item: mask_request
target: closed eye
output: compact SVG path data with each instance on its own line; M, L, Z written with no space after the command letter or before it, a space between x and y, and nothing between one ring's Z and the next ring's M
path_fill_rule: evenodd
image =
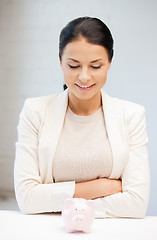
M101 68L101 66L97 66L96 68L96 66L92 66L92 68L97 69Z
M80 66L73 66L69 65L70 68L78 68Z
M79 68L81 66L75 66L69 65L69 67L75 69L75 68ZM94 66L90 66L95 69L100 69L102 67L100 66L96 66L98 67Z

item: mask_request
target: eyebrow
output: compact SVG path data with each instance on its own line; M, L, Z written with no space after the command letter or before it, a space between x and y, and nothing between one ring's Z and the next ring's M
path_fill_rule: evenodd
M65 60L69 60L68 59L75 61L73 62L79 62L79 61L72 58L68 58ZM97 61L102 60L104 59L97 59L90 62L92 63L97 62Z

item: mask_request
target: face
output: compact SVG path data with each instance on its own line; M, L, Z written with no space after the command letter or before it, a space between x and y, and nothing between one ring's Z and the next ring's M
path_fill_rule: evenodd
M79 99L86 100L90 99L96 95L100 93L101 88L105 85L107 78L107 73L110 67L110 62L108 59L108 54L106 49L102 46L94 44L89 43L83 38L72 42L66 45L63 52L62 56L62 60L60 63L63 72L65 84L69 87L69 93L74 97Z

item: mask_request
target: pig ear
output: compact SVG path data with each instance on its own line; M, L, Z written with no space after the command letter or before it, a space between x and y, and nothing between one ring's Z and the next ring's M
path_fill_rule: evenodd
M71 207L74 202L74 199L66 199L64 205L65 208L67 209Z
M92 207L93 209L94 207L94 201L92 200L88 200L87 202L88 206Z

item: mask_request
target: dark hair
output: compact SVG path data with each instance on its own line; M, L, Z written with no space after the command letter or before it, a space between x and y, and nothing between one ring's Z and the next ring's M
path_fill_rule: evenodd
M80 37L84 37L89 43L91 43L103 46L107 51L108 53L108 58L111 63L113 56L113 39L110 31L106 24L101 21L100 19L86 16L87 17L80 17L73 20L68 23L62 30L60 34L59 41L59 55L60 61L62 60L62 56L64 49L68 43L72 42L80 38ZM64 91L67 87L64 83L63 87Z

